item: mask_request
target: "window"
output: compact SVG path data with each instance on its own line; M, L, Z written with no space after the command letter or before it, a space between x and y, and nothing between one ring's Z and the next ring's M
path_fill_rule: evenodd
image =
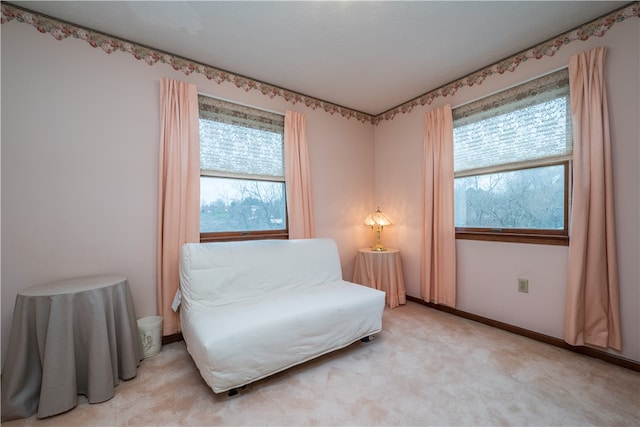
M572 149L568 73L565 69L454 109L454 188L456 238L555 244L568 244L569 185Z
M285 194L283 138L284 132L284 116L199 95L200 121L200 159L201 163L200 192L200 227L201 241L250 239L255 238L287 238L286 199Z

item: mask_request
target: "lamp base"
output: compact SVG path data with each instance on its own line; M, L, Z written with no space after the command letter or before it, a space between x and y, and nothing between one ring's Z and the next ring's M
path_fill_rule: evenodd
M388 249L386 248L380 244L376 244L376 245L371 247L371 250L376 251L385 251Z

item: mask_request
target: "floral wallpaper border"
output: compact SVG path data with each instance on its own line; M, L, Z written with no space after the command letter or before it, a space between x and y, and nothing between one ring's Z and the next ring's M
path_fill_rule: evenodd
M150 65L161 63L167 64L187 75L196 72L219 84L230 82L247 91L256 90L271 98L279 97L294 105L301 102L307 107L314 110L319 108L331 114L339 114L347 119L354 118L361 122L369 122L375 125L385 120L392 120L396 115L410 112L416 106L430 105L434 99L452 95L465 86L480 85L487 77L508 71L512 72L522 63L532 59L540 59L545 56L552 56L564 45L580 40L584 41L594 36L601 37L616 23L632 17L640 17L640 4L635 2L580 27L562 34L554 38L452 82L375 116L354 110L229 72L168 53L67 23L8 4L3 3L0 18L0 25L13 20L31 25L43 34L50 33L56 40L63 40L71 36L85 41L95 48L99 47L108 54L119 51L128 53Z

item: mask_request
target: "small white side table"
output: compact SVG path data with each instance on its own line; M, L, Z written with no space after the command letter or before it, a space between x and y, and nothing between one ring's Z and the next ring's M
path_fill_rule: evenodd
M386 251L376 251L369 248L360 248L358 253L355 264L354 272L352 281L361 284L386 292L386 304L392 309L398 306L406 303L406 293L400 253L399 249L388 248Z

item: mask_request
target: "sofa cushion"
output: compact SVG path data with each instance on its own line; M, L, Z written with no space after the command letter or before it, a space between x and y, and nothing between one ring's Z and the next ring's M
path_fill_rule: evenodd
M342 280L340 261L336 244L332 239L301 239L299 240L267 240L247 242L201 243L187 243L181 248L180 259L180 275L182 298L182 303L187 309L192 305L206 307L240 303L258 299L267 292L289 292L299 288L307 288L323 283Z
M340 280L306 288L298 288L285 293L270 293L252 301L181 313L184 337L191 355L208 385L217 393L244 385L326 353L342 348L360 339L381 331L385 292Z

